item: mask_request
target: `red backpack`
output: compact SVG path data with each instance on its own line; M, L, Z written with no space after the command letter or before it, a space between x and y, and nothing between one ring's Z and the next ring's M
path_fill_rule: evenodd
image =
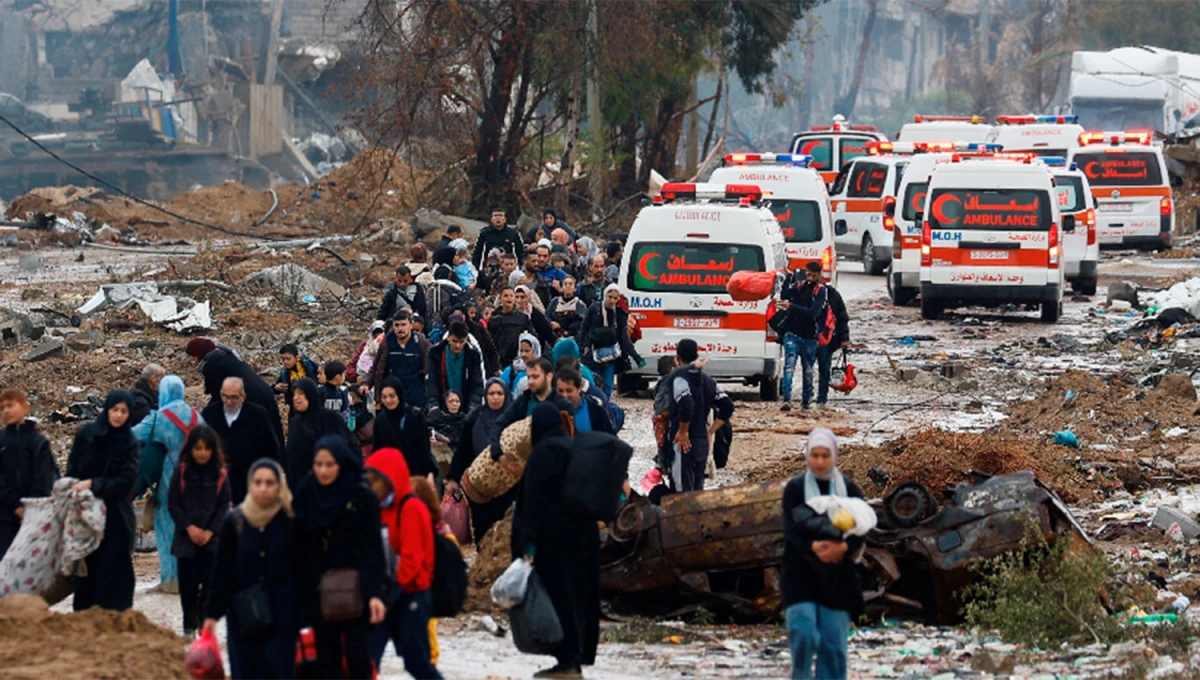
M832 306L829 304L827 295L827 300L822 311L818 313L816 322L818 346L823 347L828 346L833 340L836 334L837 318ZM813 290L814 298L821 287L819 286Z

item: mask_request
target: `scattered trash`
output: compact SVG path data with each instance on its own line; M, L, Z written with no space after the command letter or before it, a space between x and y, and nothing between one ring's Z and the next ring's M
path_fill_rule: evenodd
M92 298L76 311L86 316L108 308L124 311L135 305L153 322L180 333L201 329L212 329L211 305L208 301L198 302L187 297L180 298L160 294L160 286L178 282L148 282L146 283L116 284L102 286Z
M1200 537L1200 523L1181 512L1172 508L1160 507L1152 520L1153 525L1165 530L1166 534L1180 542Z
M286 297L297 301L310 302L305 298L312 298L312 302L324 294L340 300L345 297L346 291L344 287L303 267L290 263L286 263L253 273L242 280L242 284L255 284L277 290Z
M1076 449L1080 448L1079 440L1073 432L1063 430L1055 433L1054 436L1054 443L1057 445Z

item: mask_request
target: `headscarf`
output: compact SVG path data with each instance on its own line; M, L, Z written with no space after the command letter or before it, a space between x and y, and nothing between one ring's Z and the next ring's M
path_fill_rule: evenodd
M524 274L523 270L518 268L511 272L507 282L509 287L517 287L524 278Z
M568 356L580 359L580 350L576 341L572 338L567 337L561 339L556 342L552 350L551 360L556 367L560 359L564 356Z
M532 347L534 356L538 357L542 356L541 344L536 336L528 332L523 332L519 335L518 342L518 353L512 364L514 379L517 372L527 371L527 367L520 354L519 345L524 342L530 343Z
M593 239L585 236L579 238L576 242L576 249L580 254L580 259L590 263L593 259L601 254L599 248Z
M565 436L558 406L551 402L547 401L538 404L534 409L532 415L532 442L535 447L545 439L556 436Z
M132 412L134 400L132 395L129 391L117 389L110 392L103 403L103 408L93 425L96 437L106 437L112 434L132 436L130 423L129 419L119 428L113 428L109 421L109 411L117 405L123 403Z
M478 454L491 440L496 423L509 405L510 399L509 389L501 378L490 378L485 385L484 393L485 401L483 407L478 410L477 419L472 429L472 440L477 450L471 453ZM492 409L487 405L486 395L492 385L499 385L502 389L504 396L504 404L498 409Z
M177 403L183 403L185 394L185 385L183 380L177 375L168 375L163 377L160 383L158 392L159 400L158 405L160 410L171 406Z
M527 298L527 304L525 308L517 308L531 318L534 309L544 314L545 310L542 302L540 298L529 286L523 284L517 286L513 291L524 291Z
M217 348L216 344L212 339L201 337L197 337L187 342L186 351L188 355L198 359L202 359L208 354Z
M468 242L464 239L460 238L452 240L449 244L449 247L456 252L464 252L468 250L469 246Z
M602 321L604 326L609 326L609 320L607 314L608 307L607 304L607 293L616 290L620 294L620 287L613 283L606 286L599 302L602 313Z
M319 395L319 388L316 382L311 378L306 377L298 380L292 385L292 393L298 390L302 392L306 398L308 405L307 410L296 413L306 420L310 420L317 415L320 410L324 409L324 401Z
M331 453L339 467L338 477L328 486L321 485L315 474L309 473L301 483L297 493L297 507L299 516L310 528L327 529L332 526L341 515L362 480L362 466L361 453L352 452L348 443L343 437L335 435L326 435L319 440L314 449L314 459L317 452L327 450Z
M834 467L828 475L819 476L810 469L805 472L805 499L812 499L821 496L816 480L828 481L830 486L830 495L842 497L848 497L846 482L837 467L839 451L836 435L831 431L825 428L815 428L809 435L805 449L806 460L814 448L825 448L829 450L833 459Z
M369 375L373 369L375 358L382 343L386 337L386 324L382 321L376 321L372 323L366 342L357 362L356 361L355 367L359 375ZM380 335L376 336L374 334L377 329L384 331Z
M382 390L389 387L393 388L397 395L399 402L395 409L389 409L380 402L381 410L386 413L391 412L403 412L404 404L404 390L402 382L395 376L389 375L381 382L380 392L382 395Z
M251 464L247 479L247 488L251 488L254 474L259 469L269 469L274 473L279 484L279 496L271 506L262 509L248 492L239 507L245 520L254 528L261 529L271 522L277 513L282 509L288 517L295 517L292 505L292 495L288 486L286 475L281 465L273 459L261 458Z

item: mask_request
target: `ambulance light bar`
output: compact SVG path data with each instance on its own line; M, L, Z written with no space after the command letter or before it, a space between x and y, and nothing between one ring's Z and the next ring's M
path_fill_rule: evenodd
M999 124L1017 125L1040 124L1077 124L1077 116L1073 115L1060 116L1050 115L1043 115L1039 116L1031 115L1014 115L1012 116L998 116L995 121Z
M1131 144L1150 145L1152 133L1148 130L1127 131L1085 132L1080 134L1079 141L1082 146L1107 143L1113 145L1124 144Z
M811 167L814 158L810 155L802 154L758 153L737 153L724 156L724 164L731 165L766 164L771 163L801 167Z
M1014 152L1012 153L957 153L953 155L951 159L953 163L958 163L964 160L975 159L1010 160L1025 163L1029 163L1038 158L1035 153L1020 153Z
M975 124L986 123L988 118L981 116L937 116L917 115L913 118L915 123L932 122L967 122Z
M759 186L743 184L689 183L666 183L661 190L661 195L664 203L685 199L704 200L735 200L748 199L743 205L762 200L763 193Z
M1052 156L1044 156L1039 158L1046 166L1058 168L1065 168L1072 171L1079 169L1077 163L1072 162L1068 165L1066 157Z
M869 142L865 148L868 155L896 154L900 155L959 151L982 152L994 152L1003 150L1003 145L992 143L970 143L946 141L911 142L895 142L882 141L878 142Z

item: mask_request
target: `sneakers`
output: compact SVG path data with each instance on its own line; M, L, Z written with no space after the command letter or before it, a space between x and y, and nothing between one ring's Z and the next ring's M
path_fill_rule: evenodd
M560 680L582 680L583 676L581 667L565 668L556 665L556 666L536 672L533 676L535 678L542 678Z
M829 407L827 402L820 401L815 403L815 408L819 410L827 410Z
M810 404L807 402L803 402L801 407L803 411L809 411L810 409Z
M792 409L792 404L790 400L785 400L779 409L783 412L790 412Z

